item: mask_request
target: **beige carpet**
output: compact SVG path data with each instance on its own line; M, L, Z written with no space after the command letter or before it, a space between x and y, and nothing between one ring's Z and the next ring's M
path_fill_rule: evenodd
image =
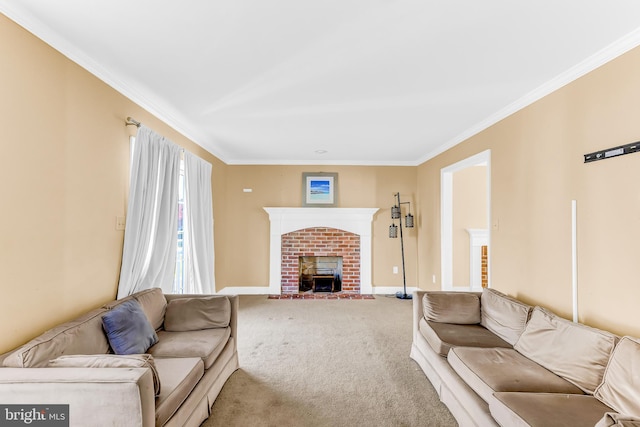
M412 302L380 295L370 300L275 300L262 296L240 296L238 352L241 366L228 380L213 406L211 416L202 426L250 427L257 426L453 426L457 424L445 406L440 402L433 388L417 364L410 359Z

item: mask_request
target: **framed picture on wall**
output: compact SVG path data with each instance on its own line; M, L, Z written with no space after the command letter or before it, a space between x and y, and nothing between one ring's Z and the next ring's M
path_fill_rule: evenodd
M302 178L302 184L303 192L302 196L303 202L303 206L308 207L333 207L337 206L337 190L338 174L334 173L320 172L316 173L304 172Z

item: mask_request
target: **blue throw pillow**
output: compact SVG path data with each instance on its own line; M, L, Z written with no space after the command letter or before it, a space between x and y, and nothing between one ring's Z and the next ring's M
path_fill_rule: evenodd
M129 300L117 306L112 310L103 315L102 319L102 323L109 342L115 354L122 355L146 353L147 349L158 342L158 337L141 308L138 302L134 300Z

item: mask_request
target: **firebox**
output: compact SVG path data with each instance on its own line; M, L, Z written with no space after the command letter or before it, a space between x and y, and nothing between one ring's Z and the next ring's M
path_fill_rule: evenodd
M299 292L340 292L342 289L342 256L299 256Z

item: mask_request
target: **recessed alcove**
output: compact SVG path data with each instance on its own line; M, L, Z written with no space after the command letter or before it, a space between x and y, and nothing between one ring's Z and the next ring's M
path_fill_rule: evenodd
M298 278L299 284L299 292L342 292L342 276L343 256L300 256L298 264L299 266L299 274Z

